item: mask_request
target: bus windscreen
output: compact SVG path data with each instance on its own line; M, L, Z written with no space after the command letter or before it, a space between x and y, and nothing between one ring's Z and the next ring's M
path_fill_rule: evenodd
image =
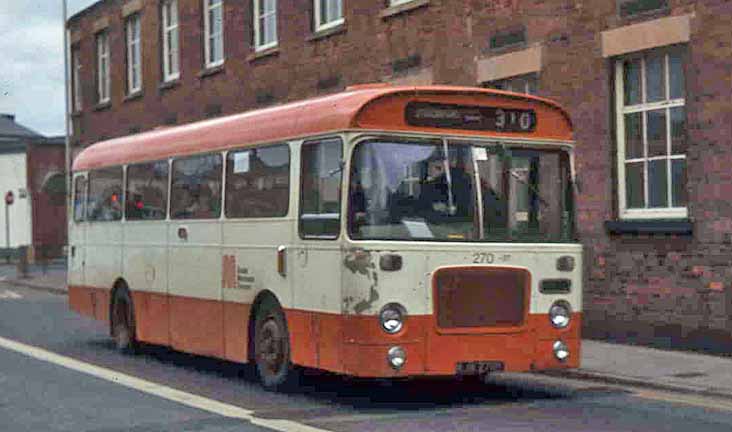
M557 150L532 150L499 146L475 145L438 140L394 140L364 141L357 146L353 157L350 181L349 232L353 239L397 240L569 242L573 240L572 198L568 154Z

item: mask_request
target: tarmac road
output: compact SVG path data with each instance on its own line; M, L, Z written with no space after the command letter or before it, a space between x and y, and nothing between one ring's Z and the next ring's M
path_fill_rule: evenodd
M262 391L248 366L180 353L158 347L146 347L136 356L122 356L115 351L102 324L76 315L68 310L65 296L0 284L0 431L202 431L206 432L279 430L289 432L422 431L728 431L732 430L732 401L648 391L633 391L591 383L529 375L498 375L490 383L464 382L454 379L421 379L402 381L349 380L338 376L310 371L304 376L300 388L286 395Z

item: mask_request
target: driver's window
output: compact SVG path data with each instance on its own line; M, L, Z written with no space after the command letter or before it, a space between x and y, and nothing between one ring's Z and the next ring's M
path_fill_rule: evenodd
M301 152L301 178L300 219L299 228L301 237L308 238L334 239L338 237L340 226L342 159L342 142L339 137L329 139L304 143Z

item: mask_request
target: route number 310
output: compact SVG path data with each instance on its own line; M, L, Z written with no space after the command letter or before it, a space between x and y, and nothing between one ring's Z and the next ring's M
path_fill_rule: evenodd
M528 112L518 112L514 110L511 110L507 112L500 108L496 110L495 125L498 130L509 128L514 129L517 125L520 131L529 131L532 126L532 115Z

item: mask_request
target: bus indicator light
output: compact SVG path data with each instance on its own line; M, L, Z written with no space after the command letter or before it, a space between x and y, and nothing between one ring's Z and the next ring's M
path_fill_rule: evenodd
M554 354L557 359L562 362L566 360L570 355L568 346L563 342L561 340L557 340L553 345Z
M286 247L281 245L277 250L277 270L280 276L285 277L286 275Z
M402 368L406 362L406 351L402 347L398 346L392 346L388 351L387 357L389 364L394 370L398 370Z

